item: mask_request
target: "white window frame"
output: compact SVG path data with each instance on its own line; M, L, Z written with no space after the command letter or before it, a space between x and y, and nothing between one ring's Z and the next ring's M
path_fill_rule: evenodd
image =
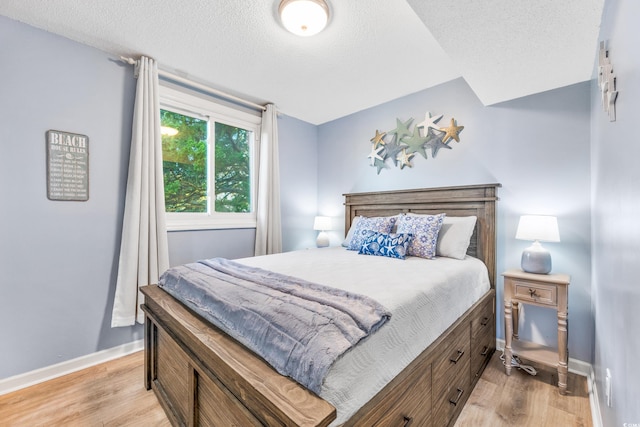
M167 231L178 231L212 229L251 228L256 228L257 177L258 173L258 160L261 117L220 104L212 100L167 86L161 84L159 99L161 109L173 111L178 113L191 115L208 121L208 153L207 158L208 194L207 200L209 213L166 212ZM217 122L253 131L254 140L250 148L251 169L250 173L251 185L251 212L241 213L215 212L214 190L215 180L215 166L214 137L215 133L213 125Z

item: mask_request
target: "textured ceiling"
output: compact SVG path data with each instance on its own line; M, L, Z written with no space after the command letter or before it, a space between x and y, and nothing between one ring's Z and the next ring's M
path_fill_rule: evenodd
M442 0L407 0L483 103L489 105L523 96L565 86L590 79L593 71L602 12L604 0L459 0L447 2L445 7Z
M120 0L98 1L76 0L1 0L0 14L120 56L148 55L158 60L161 68L259 103L274 102L283 113L317 125L461 76L466 80L484 104L492 104L590 79L596 51L600 19L604 0L456 0L330 0L331 15L328 27L317 36L306 38L295 36L283 29L277 18L278 0Z

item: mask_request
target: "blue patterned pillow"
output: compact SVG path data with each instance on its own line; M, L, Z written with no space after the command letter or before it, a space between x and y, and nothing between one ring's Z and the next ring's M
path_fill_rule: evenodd
M413 238L408 248L408 255L431 259L436 256L436 250L438 234L442 226L445 215L444 213L435 215L401 215L398 220L397 229L398 233L412 234Z
M383 256L401 259L405 259L407 253L407 249L412 239L412 234L398 234L394 233L388 234L370 231L359 249L359 254L370 255Z
M373 231L383 233L390 233L398 217L394 216L388 217L360 217L355 227L353 235L349 243L348 250L359 250L364 240L368 235L368 231Z

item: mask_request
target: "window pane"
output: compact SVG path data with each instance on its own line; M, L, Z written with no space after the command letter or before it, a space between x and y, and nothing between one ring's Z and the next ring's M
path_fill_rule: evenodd
M166 212L207 212L207 121L200 119L165 110L161 110L163 161Z
M222 212L244 213L251 212L251 184L250 175L251 171L250 154L250 144L253 132L248 130L216 122L215 127L215 212Z

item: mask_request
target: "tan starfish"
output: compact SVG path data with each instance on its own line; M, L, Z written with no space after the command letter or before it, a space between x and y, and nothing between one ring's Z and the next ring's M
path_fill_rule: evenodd
M445 128L440 128L439 130L445 133L442 139L445 144L452 137L456 142L460 142L459 136L459 132L461 132L464 128L464 126L457 126L454 118L451 118L451 122L449 127Z
M385 145L385 140L384 142L383 138L386 134L386 132L381 132L381 133L377 130L376 129L376 134L370 141L374 144L374 148L377 148L378 145Z

